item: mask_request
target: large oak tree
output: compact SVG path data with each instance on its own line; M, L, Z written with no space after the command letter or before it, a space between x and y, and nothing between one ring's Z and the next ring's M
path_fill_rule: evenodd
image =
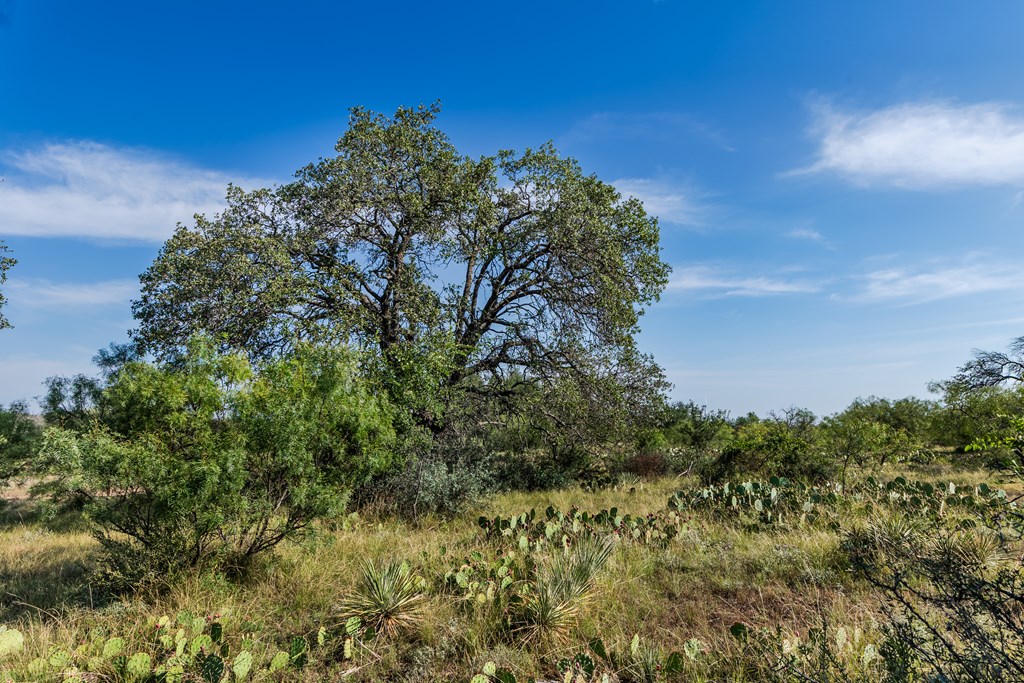
M400 108L392 118L356 107L332 157L307 165L289 185L249 192L229 187L227 209L213 218L197 216L194 226L180 226L142 277L142 295L133 308L140 327L133 334L143 349L161 356L171 356L200 330L256 358L274 356L302 340L354 343L372 350L396 400L409 406L423 425L443 429L443 417L422 398L438 395L493 398L543 386L570 386L590 392L582 404L612 400L631 410L665 387L659 368L634 347L640 314L664 289L670 268L660 259L658 223L635 198L623 198L611 185L583 172L575 160L560 156L550 144L525 152L501 151L475 160L460 154L434 123L439 107Z

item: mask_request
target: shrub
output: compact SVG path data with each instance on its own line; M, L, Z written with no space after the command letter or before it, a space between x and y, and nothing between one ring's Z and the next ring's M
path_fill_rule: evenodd
M343 350L302 347L289 356L265 365L256 376L242 357L216 354L205 340L195 340L186 355L172 366L159 367L136 361L125 364L103 393L110 415L108 423L81 434L53 427L45 435L43 452L60 478L62 491L83 496L106 556L106 580L120 590L179 568L215 562L242 568L252 557L305 530L316 519L341 510L352 487L388 463L393 437L388 407L357 379L355 357Z
M832 477L836 470L834 461L820 452L810 439L799 435L785 421L767 420L746 424L740 427L734 440L724 448L718 458L709 462L700 474L706 482L718 482L737 475L750 476L757 474L768 474L809 481L823 481Z
M933 437L937 443L962 449L980 438L984 438L1007 429L1009 416L1024 414L1024 386L1002 387L970 387L954 381L932 384L930 389L942 392L944 407L933 414L932 425ZM981 454L983 462L999 452L990 451Z
M595 460L589 452L582 448L541 448L515 453L506 453L495 463L494 472L496 488L506 490L539 491L566 488L576 483L588 481L593 473Z
M627 472L643 477L654 477L664 475L668 468L667 460L664 454L658 453L647 453L645 454L638 454L628 458L624 464L623 469Z
M373 478L354 492L354 500L358 504L410 519L431 514L452 517L485 494L494 489L494 474L492 460L478 449L447 449L436 447L409 458L401 468L392 469Z
M975 516L955 522L947 517L935 517L928 523L908 517L881 517L847 533L845 544L857 572L878 589L889 619L883 649L891 680L1007 681L1024 679L1024 571L1019 558L1019 543L1024 534L1024 522L1015 506L1010 502L991 515L980 506Z
M902 428L894 428L883 422L859 415L856 411L848 410L843 413L825 418L819 430L819 444L822 449L836 465L840 467L842 479L845 484L847 470L851 463L861 466L873 465L879 467L884 466L887 462L905 458L920 449L920 445L914 441L908 432Z
M22 402L12 402L6 409L0 404L0 487L4 486L12 479L24 474L38 448L42 431L39 425L27 411L27 405Z
M699 452L704 452L720 448L730 439L731 433L727 411L713 411L706 407L692 402L686 403L676 402L666 409L662 420L661 429L667 445L689 447Z

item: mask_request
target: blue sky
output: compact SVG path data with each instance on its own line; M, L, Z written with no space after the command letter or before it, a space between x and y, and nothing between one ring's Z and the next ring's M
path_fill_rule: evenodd
M589 171L640 199L661 219L664 257L675 269L663 299L644 316L641 346L660 362L675 385L673 396L744 414L800 405L822 414L840 410L857 396L927 396L927 382L947 377L977 348L1001 348L1024 331L1024 232L1024 4L1017 2L703 2L628 0L412 3L262 2L76 2L0 0L0 236L20 259L5 287L13 329L0 332L0 402L37 396L47 375L91 372L90 358L102 345L126 339L138 279L178 220L218 210L228 181L250 187L287 181L294 169L331 151L354 104L382 111L440 99L445 107L438 123L465 154L477 155L552 141Z

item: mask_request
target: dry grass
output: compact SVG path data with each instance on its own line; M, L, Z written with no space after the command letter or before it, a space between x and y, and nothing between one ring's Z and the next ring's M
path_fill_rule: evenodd
M93 629L143 640L145 620L186 610L198 615L219 614L233 622L256 624L254 654L273 652L295 635L307 635L337 621L338 607L359 583L364 563L403 560L428 581L425 610L409 634L380 647L344 680L467 680L490 659L524 676L552 676L554 659L580 651L589 637L599 637L610 647L624 652L634 634L667 649L678 649L694 637L704 643L708 654L703 661L723 678L757 680L728 662L743 656L742 647L727 632L736 621L805 634L823 619L873 634L877 611L868 588L853 581L845 567L837 533L816 527L752 532L730 524L697 517L668 547L622 545L596 574L592 599L580 604L569 643L525 649L495 621L459 606L442 588L445 572L475 550L491 558L498 552L493 542L485 541L476 524L477 516L509 515L550 506L564 510L574 505L591 512L616 506L622 512L640 516L663 509L670 494L688 483L668 476L628 489L589 492L579 489L538 493L510 493L494 497L456 520L426 520L413 525L393 520L361 520L345 530L323 530L302 544L285 546L240 582L213 576L186 576L163 595L139 595L123 601L102 603L89 591L88 573L98 549L90 534L62 520L63 532L34 517L29 503L23 500L8 508L0 525L0 620L25 632L27 649L8 663L16 668L58 646L70 648ZM937 467L908 477L973 484L992 477ZM284 680L316 680L338 674L318 668ZM692 680L714 679L710 668L690 671Z
M9 621L23 614L63 613L76 606L85 607L90 605L89 596L88 576L97 545L90 534L83 532L54 532L37 525L24 525L0 530L0 620Z

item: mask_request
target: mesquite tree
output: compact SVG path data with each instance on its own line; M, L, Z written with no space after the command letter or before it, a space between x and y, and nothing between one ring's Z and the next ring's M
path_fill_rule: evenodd
M4 255L9 253L10 249L2 242L0 242L0 285L4 284L7 279L7 273L10 268L18 262L15 259ZM0 291L0 330L11 326L7 318L3 315L2 309L7 300Z
M520 153L504 151L477 159L462 156L433 122L440 107L400 108L392 118L355 107L334 156L303 167L289 185L249 192L229 187L227 208L214 218L197 217L194 226L180 226L142 278L142 294L132 307L139 324L133 336L144 350L171 357L199 330L255 358L277 355L302 340L354 343L372 352L395 401L406 406L419 424L441 432L453 402L513 396L523 387L554 386L594 387L582 404L617 401L621 411L646 401L629 394L635 388L659 393L665 387L659 367L636 350L634 339L643 307L655 301L667 282L669 267L660 259L658 224L637 199L621 197L614 187L582 171L575 159L561 157L550 144Z

